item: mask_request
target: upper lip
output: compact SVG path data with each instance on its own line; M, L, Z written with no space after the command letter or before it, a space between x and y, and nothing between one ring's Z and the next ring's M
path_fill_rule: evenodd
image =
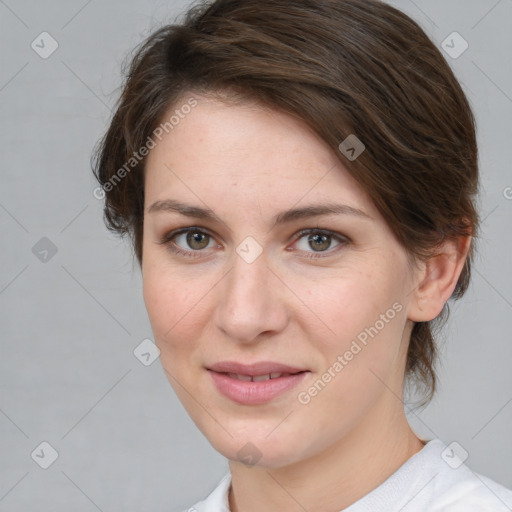
M233 361L222 361L206 367L210 370L220 373L230 373L253 376L262 375L273 373L298 373L307 370L275 362L267 361L262 361L249 364L244 364Z

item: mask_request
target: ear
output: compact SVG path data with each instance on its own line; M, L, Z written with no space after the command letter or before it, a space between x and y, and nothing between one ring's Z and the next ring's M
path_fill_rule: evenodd
M436 318L441 312L447 300L451 297L463 268L471 244L472 236L466 236L443 242L436 254L427 260L418 274L417 285L413 291L407 319L417 322L425 322Z

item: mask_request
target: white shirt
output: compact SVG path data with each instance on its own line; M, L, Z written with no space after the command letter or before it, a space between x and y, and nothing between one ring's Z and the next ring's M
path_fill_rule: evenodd
M474 472L455 455L451 445L447 447L439 438L427 442L423 449L414 455L386 480L371 492L343 510L345 512L512 512L512 491L486 477ZM221 480L211 494L184 512L229 512L228 492L231 484L231 476L229 472Z

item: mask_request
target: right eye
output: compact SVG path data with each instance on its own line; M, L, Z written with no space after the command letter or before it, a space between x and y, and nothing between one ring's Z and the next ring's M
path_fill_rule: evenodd
M165 235L160 242L162 244L167 245L170 251L177 254L188 257L201 257L205 250L217 246L213 237L208 233L203 230L196 227L188 227L175 230Z

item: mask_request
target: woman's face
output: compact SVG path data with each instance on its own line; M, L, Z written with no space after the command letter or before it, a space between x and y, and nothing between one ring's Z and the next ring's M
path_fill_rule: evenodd
M415 278L403 249L367 195L350 176L334 152L304 124L287 115L248 104L233 106L197 95L195 107L181 109L179 119L149 153L146 170L143 263L144 298L161 360L170 382L194 422L218 451L231 460L242 460L268 467L280 467L316 455L362 430L368 435L384 426L378 420L403 407L400 401L407 345L412 324L407 318ZM218 373L211 369L222 362L235 362L249 367L217 367ZM273 373L273 379L251 376Z

